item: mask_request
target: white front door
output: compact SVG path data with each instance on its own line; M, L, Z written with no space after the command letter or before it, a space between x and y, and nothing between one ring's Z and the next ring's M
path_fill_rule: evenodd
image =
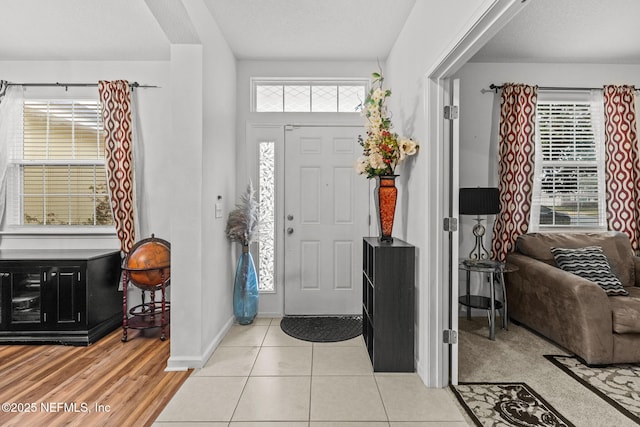
M285 134L285 216L284 220L285 234L285 299L284 308L287 315L341 315L361 313L362 237L368 235L370 193L368 180L355 172L354 161L361 153L361 148L357 141L357 136L365 131L362 127L344 126L287 126Z

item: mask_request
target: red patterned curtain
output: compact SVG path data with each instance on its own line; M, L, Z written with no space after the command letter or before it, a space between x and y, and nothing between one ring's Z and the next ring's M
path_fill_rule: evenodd
M121 251L125 253L129 252L135 241L134 224L133 175L131 92L129 82L121 80L115 81L99 81L99 93L102 106L103 124L105 132L105 144L107 179L112 209L118 237L121 244Z
M640 232L640 159L637 134L635 88L631 86L616 86L610 85L604 87L605 126L605 175L607 203L607 213L608 229L625 232L629 237L634 251L638 252Z
M502 89L501 100L501 113L499 133L499 164L498 168L500 213L496 217L493 233L492 248L492 258L504 261L508 252L513 251L517 236L526 233L528 229L533 187L535 142L534 137L537 94L537 86L531 86L520 84L505 84Z

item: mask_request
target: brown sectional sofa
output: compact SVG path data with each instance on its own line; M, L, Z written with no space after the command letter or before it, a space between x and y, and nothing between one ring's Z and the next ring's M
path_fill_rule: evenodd
M640 258L634 255L628 238L625 234L617 232L597 233L531 233L517 237L516 251L508 255L507 262L517 266L518 270L506 275L507 298L509 314L512 319L527 326L572 352L588 364L593 365L640 362ZM579 248L588 246L601 246L612 269L630 296L608 296L600 286L588 280L557 268L550 247Z

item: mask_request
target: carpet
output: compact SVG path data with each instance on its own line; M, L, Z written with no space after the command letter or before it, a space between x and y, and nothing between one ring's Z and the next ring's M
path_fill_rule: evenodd
M572 377L559 371L558 367L545 358L544 355L570 355L566 350L517 323L510 323L508 331L500 329L494 342L488 339L488 324L486 316L469 319L464 316L459 319L459 364L458 377L460 383L498 382L503 383L525 383L548 402L569 421L578 427L639 427L636 423ZM461 406L460 411L465 412L469 425L475 425Z
M531 388L524 383L462 383L456 386L450 386L459 401L476 425L480 427L495 426L538 427L538 426L571 427L576 427L565 418Z
M362 334L362 316L286 316L280 321L281 329L288 335L301 340L315 342L335 342L342 341L354 338Z
M632 420L640 425L640 365L623 364L600 367L590 367L583 364L574 357L557 355L545 355L545 357L566 373L595 393Z

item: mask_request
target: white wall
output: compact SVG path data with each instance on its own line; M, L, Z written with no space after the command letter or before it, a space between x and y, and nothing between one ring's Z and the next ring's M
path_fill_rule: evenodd
M290 77L315 78L362 78L368 80L373 72L379 68L376 61L358 61L354 62L342 61L335 62L329 61L318 62L310 61L256 61L244 60L238 62L237 97L237 144L236 171L237 189L239 193L244 191L251 178L255 186L257 181L255 152L251 151L252 146L246 135L247 124L264 124L281 125L294 123L301 124L346 124L365 125L359 113L346 114L330 113L250 113L251 92L250 81L251 77L266 78ZM261 293L259 304L260 316L279 316L283 314L284 298L282 280L277 280L275 293ZM236 202L229 200L228 204L232 205ZM277 232L283 234L282 226ZM280 252L280 261L285 252ZM281 251L281 246L276 249Z
M390 103L395 129L401 134L415 137L421 144L420 152L407 164L398 169L400 176L399 187L398 236L417 247L416 294L417 301L416 314L416 356L418 373L426 384L433 387L445 385L448 380L441 375L446 371L443 367L448 363L442 343L442 330L447 328L447 282L435 273L441 269L444 233L442 227L440 212L443 204L442 193L443 180L441 167L443 148L438 141L429 141L430 127L441 125L427 120L431 113L427 108L426 98L428 94L427 78L430 70L441 62L445 54L449 53L466 32L494 2L465 0L454 2L417 1L386 62L387 83L393 92Z
M202 331L204 322L202 314L202 300L203 288L202 271L204 255L202 249L204 238L202 234L203 222L202 214L203 174L203 140L202 45L171 45L171 73L172 89L171 104L173 109L172 120L173 143L166 154L173 160L168 172L171 178L167 202L171 217L172 269L171 352L168 364L169 369L183 369L187 367L196 367L201 364L203 343Z
M640 65L554 64L516 63L468 63L455 74L460 80L461 91L460 114L460 170L459 177L460 187L492 186L497 187L497 148L500 101L500 95L493 92L482 93L481 89L489 89L490 84L500 85L505 82L523 83L540 86L581 87L599 88L606 84L631 84L640 85ZM472 216L460 216L460 257L466 257L474 244L472 228L475 223ZM488 286L482 286L478 275L473 275L471 293L488 295ZM490 248L492 226L495 216L490 216L484 243ZM464 281L465 277L460 275L460 295L466 293ZM484 312L473 310L473 315L484 315Z
M198 368L204 365L217 346L232 323L232 284L233 262L231 258L231 247L225 236L226 218L235 194L235 168L230 159L235 158L236 60L213 18L202 1L195 0L183 2L201 41L201 45L171 45L172 99L176 104L173 114L172 150L168 153L174 165L170 171L171 181L169 203L171 207L172 245L172 300L171 356L168 363L168 369ZM224 205L222 218L215 218L214 211L218 196Z

